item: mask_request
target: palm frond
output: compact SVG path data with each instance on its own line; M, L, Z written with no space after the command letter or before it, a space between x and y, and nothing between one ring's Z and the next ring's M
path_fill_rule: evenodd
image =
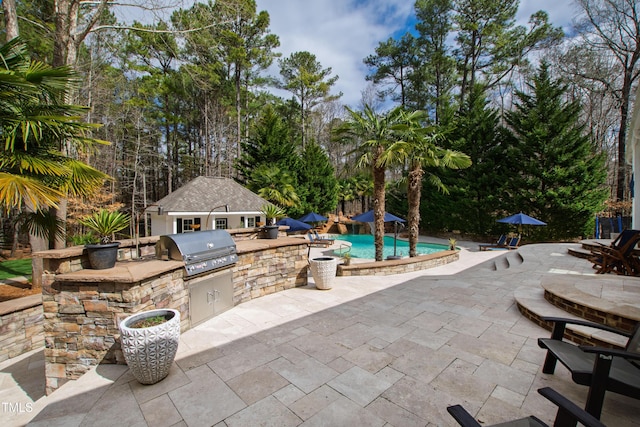
M65 234L65 225L63 221L47 210L39 210L35 212L25 212L21 213L18 219L18 222L22 231L47 240L52 240L52 230L56 237L64 238Z
M2 172L0 175L0 203L7 212L14 207L20 209L23 203L25 203L34 210L39 210L50 207L57 207L57 203L63 195L61 192L46 185L42 181L29 177L16 175Z
M66 159L65 166L69 172L68 178L61 188L61 191L66 192L73 196L89 196L104 184L105 180L111 179L108 175L82 162L71 159Z

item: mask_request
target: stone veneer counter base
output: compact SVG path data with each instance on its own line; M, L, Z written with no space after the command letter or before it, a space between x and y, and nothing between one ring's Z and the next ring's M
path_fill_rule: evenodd
M70 380L77 379L93 366L103 363L125 363L120 346L118 324L127 316L152 309L171 308L181 312L181 327L183 331L190 328L190 291L192 282L211 278L223 271L232 272L233 290L232 303L236 305L254 298L294 287L307 285L308 253L308 241L299 238L282 237L272 240L236 240L238 262L230 267L187 277L183 261L155 259L154 240L150 239L146 247L123 248L124 257L113 269L93 270L83 268L88 265L85 252L82 247L40 252L34 255L43 260L42 289L42 309L44 313L44 327L46 394L51 393ZM132 253L140 253L144 258L130 259Z

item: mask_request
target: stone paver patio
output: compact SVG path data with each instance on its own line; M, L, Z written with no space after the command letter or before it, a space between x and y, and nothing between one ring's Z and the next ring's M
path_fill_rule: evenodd
M587 389L574 384L562 366L553 377L540 373L544 352L536 346L536 338L550 334L519 314L512 293L520 286L539 286L542 279L556 274L578 280L585 275L593 276L590 262L567 255L568 244L527 245L518 250L523 262L508 262L515 252L477 252L477 244L458 242L463 249L459 262L425 271L394 276L338 277L332 290L320 291L311 285L277 293L244 303L182 334L178 357L168 378L150 387L137 384L124 365L102 365L45 397L42 349L0 364L0 397L3 426L114 426L395 426L456 425L445 409L448 405L460 403L486 425L531 414L550 422L555 414L555 407L535 392L539 387L550 386L583 407ZM640 425L640 401L608 393L602 416L603 423L613 426Z

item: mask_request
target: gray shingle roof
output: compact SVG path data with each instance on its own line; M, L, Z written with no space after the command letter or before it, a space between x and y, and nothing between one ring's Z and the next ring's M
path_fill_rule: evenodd
M174 191L153 205L162 206L165 212L201 212L206 213L216 206L228 204L230 212L252 212L259 211L262 206L268 202L256 194L229 178L200 176Z

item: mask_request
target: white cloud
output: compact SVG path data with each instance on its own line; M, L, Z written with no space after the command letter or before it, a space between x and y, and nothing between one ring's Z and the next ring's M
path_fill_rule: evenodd
M307 51L315 55L324 68L332 67L332 75L338 75L339 79L334 87L334 92L343 92L342 103L352 106L357 106L361 98L361 92L369 83L364 79L368 72L367 67L362 63L365 57L374 53L379 43L398 33L404 33L408 18L413 14L414 1L400 0L257 0L258 10L266 10L271 18L270 31L280 37L281 46L277 50L285 57L296 51ZM546 10L552 22L563 27L566 31L574 13L574 8L568 0L522 0L517 19L519 24L526 25L530 15L538 10ZM268 73L279 77L278 66L274 65Z
M408 29L407 24L414 11L414 0L256 0L258 11L265 10L269 13L271 20L270 31L279 36L281 45L277 50L284 58L297 51L307 51L315 55L324 68L332 67L332 76L340 76L333 89L333 93L343 92L342 103L356 107L360 102L362 90L369 84L365 79L368 71L362 59L374 53L379 43L395 35L402 34ZM520 6L517 17L517 24L526 25L530 15L538 10L546 10L552 23L563 27L568 33L571 20L575 13L573 2L568 0L520 0ZM194 0L170 0L178 7L188 8ZM143 16L143 21L154 21L158 17L148 11ZM267 72L279 78L279 70L276 62ZM125 16L119 16L128 22L136 17L128 8ZM163 18L168 19L169 12L174 9L169 8ZM289 94L277 91L280 96L289 96Z
M257 0L258 10L266 10L271 18L271 31L280 37L281 47L277 50L285 57L296 51L307 51L315 55L324 68L331 67L333 76L338 74L339 78L334 87L334 92L343 92L342 103L354 106L360 102L361 92L367 85L365 78L367 69L363 62L364 58L373 53L379 42L388 38L395 32L403 28L413 9L413 3L405 0L386 1L382 0L355 1L335 0L308 1L304 0ZM271 74L279 76L277 65L270 69Z
M522 25L526 25L530 16L538 10L542 10L548 13L550 22L557 26L562 27L565 32L569 34L572 20L577 13L577 9L573 1L563 0L521 0L517 16L518 24Z

